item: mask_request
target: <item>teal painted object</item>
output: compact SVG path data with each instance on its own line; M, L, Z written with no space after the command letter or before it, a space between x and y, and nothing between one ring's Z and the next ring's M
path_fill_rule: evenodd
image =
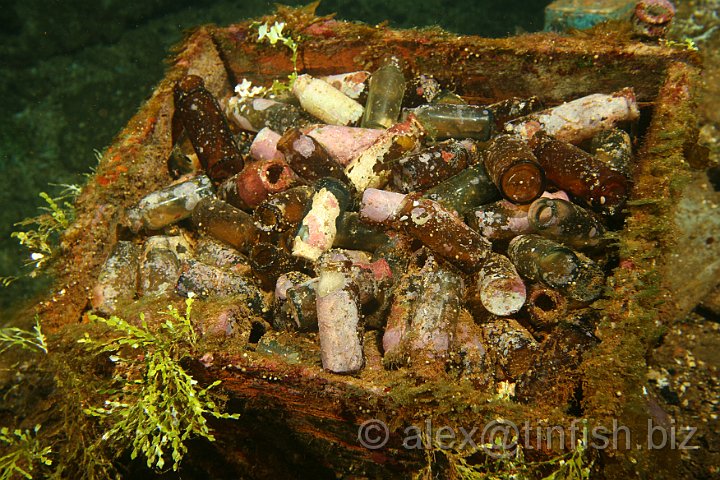
M608 0L604 1L582 0L556 0L545 8L545 21L544 30L549 31L564 31L570 29L586 29L606 20L615 20L630 19L631 15L636 3L634 0Z

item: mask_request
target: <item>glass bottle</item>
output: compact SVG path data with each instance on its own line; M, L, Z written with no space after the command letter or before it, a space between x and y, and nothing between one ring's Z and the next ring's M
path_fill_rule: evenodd
M485 107L492 112L498 132L502 131L505 123L509 121L532 113L541 109L543 105L540 99L534 96L527 98L514 97L491 104Z
M363 106L326 82L306 74L298 76L293 83L292 91L298 99L302 107L310 114L328 124L337 125L348 125L357 123L363 115Z
M228 103L228 115L238 126L244 130L252 132L258 132L264 128L268 128L280 134L293 127L301 128L313 123L313 119L300 108L292 104L265 98L244 98L239 100L233 96Z
M478 163L467 168L456 175L438 184L425 192L424 196L457 213L462 216L472 209L498 199L500 195L495 185L487 173L483 163Z
M297 229L306 212L307 206L314 193L313 186L301 185L289 189L272 195L254 209L253 214L254 222L261 231L271 235Z
M539 281L552 288L557 289L571 298L580 301L587 302L595 299L600 296L605 279L602 271L593 261L573 250L558 243L534 234L516 236L509 244L508 255L519 273L531 281Z
M363 343L363 335L364 331L359 310L357 287L351 279L348 270L348 262L323 262L319 270L316 298L316 303L322 367L334 373L353 373L358 371L364 366Z
M543 170L529 146L524 141L509 135L499 135L491 141L484 153L484 164L488 174L493 181L504 198L516 204L526 204L530 203L541 195L545 188L545 176Z
M204 170L213 181L220 182L243 169L244 163L235 143L225 117L216 99L205 88L203 79L196 75L188 75L175 84L174 91L175 112L186 132Z
M392 161L418 149L425 132L414 116L410 116L403 122L394 125L382 133L371 146L363 151L349 163L345 169L346 174L356 189L359 193L369 187L379 188L385 185L389 178Z
M343 180L347 179L343 167L336 162L319 142L312 137L304 134L298 128L292 128L285 132L277 143L278 150L283 153L287 162L299 177L307 182L312 183L324 177L333 177Z
M599 160L612 170L620 173L625 176L628 180L632 179L633 162L632 143L631 139L628 133L623 130L616 128L612 128L601 132L592 139L590 148L590 152Z
M325 178L314 184L315 192L310 202L310 206L302 220L293 241L292 255L312 261L316 260L325 252L332 248L337 231L336 223L338 218L347 208L351 199L349 188L337 179Z
M136 233L142 229L151 230L158 230L191 216L193 209L200 200L213 194L213 189L211 179L204 175L200 175L189 180L173 184L167 187L149 194L144 197L133 207L126 212L129 229Z
M490 242L468 226L455 214L435 201L425 198L419 198L409 194L404 200L395 218L397 223L403 227L408 233L422 242L428 249L452 263L465 272L470 273L476 271L481 268L491 252L492 247Z
M436 185L442 181L457 174L471 164L477 163L479 153L477 145L471 140L458 140L453 139L428 147L420 152L403 157L393 163L391 171L391 182L397 190L406 193L419 190L425 190Z
M508 316L518 312L524 304L526 299L526 290L525 285L511 261L504 255L492 253L488 257L476 275L477 293L483 306L492 314L500 316Z
M358 212L344 212L338 218L336 224L337 231L333 244L333 248L343 248L355 250L362 250L372 252L381 246L387 243L388 237L385 232L362 222Z
M606 230L604 225L594 214L571 202L560 199L540 198L531 205L527 215L530 226L538 233L543 236L575 248L592 247L599 245Z
M368 96L365 106L365 110L360 127L385 129L391 127L398 119L405 90L405 79L400 65L400 61L395 55L385 59L380 67L370 76Z
M621 174L610 169L602 162L578 147L545 134L539 131L533 138L535 156L545 171L546 178L559 188L589 204L593 210L613 215L621 210L629 193L629 187L627 179Z
M265 200L272 194L286 190L298 182L295 174L286 162L279 158L270 160L256 161L246 165L243 171L229 178L218 187L218 196L235 207L245 210L253 209Z
M458 138L470 138L486 142L490 137L494 120L490 111L486 107L472 105L440 104L433 104L418 107L412 110L430 137L435 139Z
M199 202L195 207L192 213L192 220L198 231L202 232L235 248L246 255L258 239L259 233L254 223L251 215L215 197L208 197Z

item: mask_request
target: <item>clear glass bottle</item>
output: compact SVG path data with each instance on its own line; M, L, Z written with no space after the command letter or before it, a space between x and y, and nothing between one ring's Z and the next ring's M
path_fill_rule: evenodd
M385 59L380 67L370 76L368 97L365 106L365 110L360 127L386 129L396 123L398 119L405 90L405 80L399 58L392 56Z
M200 200L206 197L214 195L211 179L204 175L200 175L189 180L174 184L160 190L150 193L143 198L133 207L127 210L128 227L135 233L142 229L151 230L158 230L191 216L193 209Z

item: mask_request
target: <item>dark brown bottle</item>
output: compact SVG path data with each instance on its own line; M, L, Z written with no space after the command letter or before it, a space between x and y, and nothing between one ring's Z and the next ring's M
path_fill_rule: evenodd
M264 242L259 242L252 246L249 255L254 274L260 279L263 288L270 290L275 288L278 278L283 274L289 271L299 271L307 273L312 273L308 263L302 259L291 256L287 251L273 244Z
M187 75L174 86L174 98L176 113L190 140L201 164L209 177L215 182L220 182L243 169L244 163L231 134L227 121L217 101L205 88L203 79L196 75Z
M494 138L490 143L484 153L484 163L488 174L495 184L503 197L515 204L528 204L535 200L543 193L545 186L545 175L543 170L529 146L519 138L508 135L501 135Z
M315 192L312 186L302 185L275 194L256 207L253 213L255 223L261 231L271 234L280 233L287 231L295 231L304 217L307 209L307 205Z
M193 222L199 231L207 234L235 248L246 255L258 238L258 230L255 226L251 215L215 197L209 197L200 201L195 207L192 213Z
M458 216L435 201L425 198L420 198L414 195L407 195L397 215L397 221L413 236L419 240L432 251L454 264L464 271L470 273L480 269L491 252L491 243L477 232L465 224Z
M284 154L286 161L299 177L310 184L324 177L332 177L347 181L343 167L336 162L319 142L312 137L304 134L298 128L292 128L285 132L282 137L278 140L277 149Z
M502 131L503 125L507 122L542 109L543 105L540 99L535 96L527 98L514 97L485 106L493 115L498 131Z
M602 162L583 150L571 144L556 139L542 132L537 132L533 138L532 143L536 158L545 171L546 178L559 188L590 205L592 209L612 215L620 211L626 200L629 192L629 182L621 173L613 171Z

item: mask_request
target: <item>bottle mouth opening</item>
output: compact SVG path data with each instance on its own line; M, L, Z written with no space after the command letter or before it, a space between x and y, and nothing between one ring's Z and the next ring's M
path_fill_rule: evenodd
M555 209L550 205L545 204L538 208L538 209L535 213L535 217L537 226L545 228L555 224L557 220L555 213Z
M504 198L513 203L522 205L531 203L542 195L545 189L545 175L543 170L537 163L530 160L521 160L510 167L501 177L498 185L500 192Z
M561 250L549 254L544 257L541 262L542 272L542 278L545 283L554 288L566 286L576 278L578 271L578 259L572 252Z

